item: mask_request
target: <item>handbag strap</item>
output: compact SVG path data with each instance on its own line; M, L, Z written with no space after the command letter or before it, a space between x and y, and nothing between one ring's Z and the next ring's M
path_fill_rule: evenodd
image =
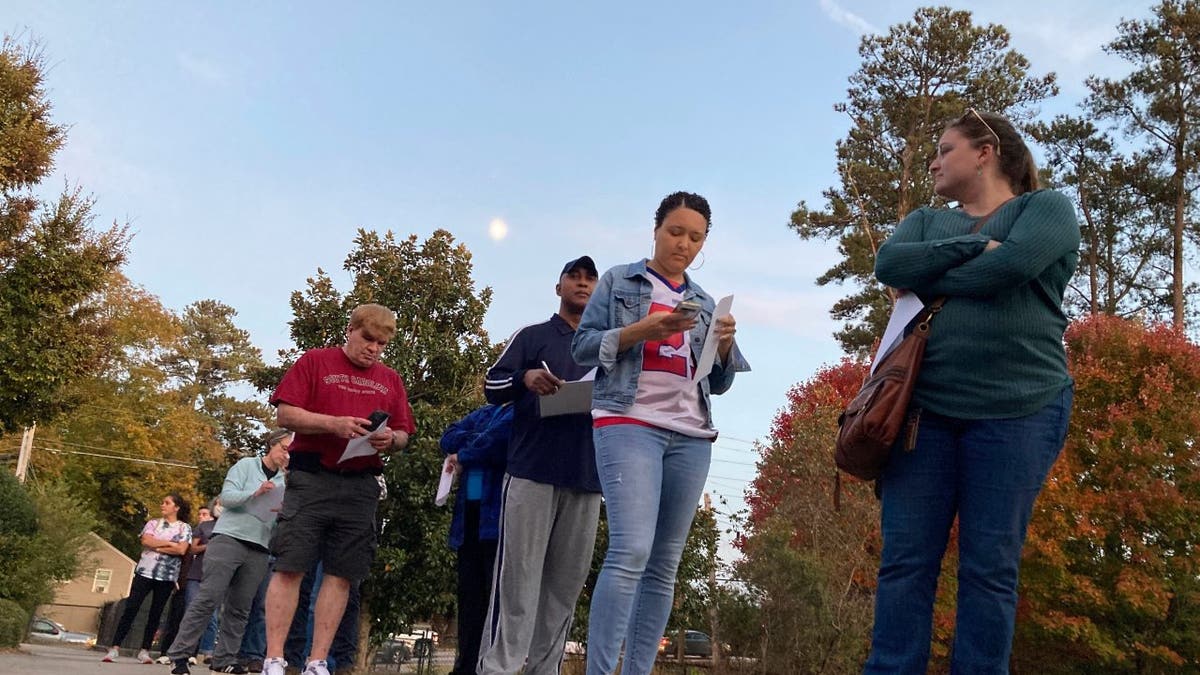
M927 308L927 315L919 323L927 331L928 325L934 315L940 311L947 299L947 296L940 296L933 301ZM990 218L1001 208L1014 198L1010 198L985 215L978 219L968 234L975 234L979 232Z

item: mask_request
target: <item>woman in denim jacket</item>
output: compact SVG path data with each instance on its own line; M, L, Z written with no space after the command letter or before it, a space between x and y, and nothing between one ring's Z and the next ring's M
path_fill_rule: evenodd
M698 195L678 191L663 200L655 215L653 258L615 267L602 276L585 310L573 341L572 354L579 364L598 367L594 385L593 410L596 459L608 516L609 546L590 604L587 675L613 674L624 642L625 675L650 673L672 605L675 576L686 538L707 477L716 430L712 423L710 395L728 391L735 373L750 369L734 342L735 322L731 315L716 321L717 354L711 373L696 383L692 375L713 319L715 302L685 271L703 246L712 223L708 202ZM674 311L679 304L698 305L699 311Z

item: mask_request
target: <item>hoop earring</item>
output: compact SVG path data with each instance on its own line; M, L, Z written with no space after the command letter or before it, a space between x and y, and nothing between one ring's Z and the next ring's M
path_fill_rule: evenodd
M702 249L699 253L701 257L700 265L695 266L687 268L694 271L701 269L706 261L706 257Z

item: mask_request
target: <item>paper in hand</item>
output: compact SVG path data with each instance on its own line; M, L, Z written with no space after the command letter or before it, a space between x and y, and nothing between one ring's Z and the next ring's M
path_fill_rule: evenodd
M450 458L448 455L444 460L438 486L436 490L434 502L436 506L443 506L446 502L455 479L456 473L448 470L450 466Z
M244 507L247 513L262 521L269 523L276 519L283 502L285 490L285 485L275 484L274 488L249 500Z
M727 316L731 313L731 308L734 295L729 295L720 299L716 305L705 341L704 348L698 359L693 376L693 381L698 381L710 373L714 364L717 353L717 340L715 336L715 330L717 323L717 319Z
M369 442L370 433L350 440L347 444L345 451L338 461L339 463L344 462L354 457L367 456L378 454L378 452ZM372 428L377 429L386 424L389 418L385 413L378 424L374 424Z

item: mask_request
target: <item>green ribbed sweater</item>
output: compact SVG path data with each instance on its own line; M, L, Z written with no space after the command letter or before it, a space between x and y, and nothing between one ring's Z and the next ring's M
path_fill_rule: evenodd
M935 413L963 419L1013 418L1036 412L1071 382L1062 338L1068 322L1061 308L1064 291L1077 265L1080 233L1072 203L1059 192L1042 190L1020 195L999 208L978 234L969 234L978 219L958 209L921 208L909 214L877 252L876 277L887 286L915 291L926 304L942 295L949 296L941 312L934 318L920 375L914 391L914 404ZM989 239L1001 242L1000 247L984 252Z

